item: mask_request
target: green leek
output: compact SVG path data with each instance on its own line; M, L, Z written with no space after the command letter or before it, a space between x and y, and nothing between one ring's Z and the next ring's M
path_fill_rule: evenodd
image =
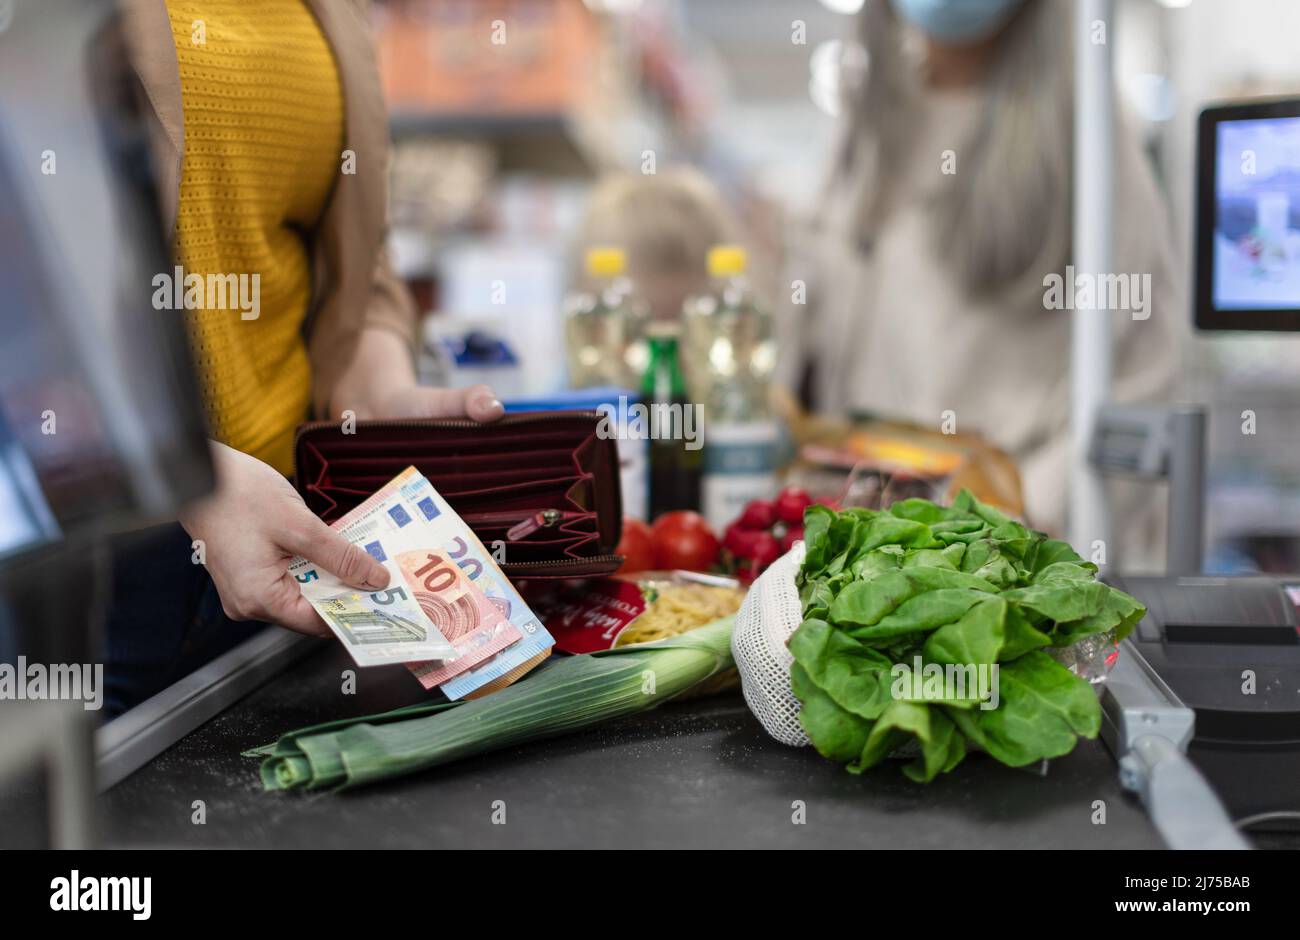
M347 788L398 776L522 742L561 735L605 721L651 709L732 666L730 643L733 618L728 617L661 641L551 660L524 680L488 696L460 704L417 705L379 715L328 723L289 733L272 744L250 750L245 754L262 758L261 779L266 790Z

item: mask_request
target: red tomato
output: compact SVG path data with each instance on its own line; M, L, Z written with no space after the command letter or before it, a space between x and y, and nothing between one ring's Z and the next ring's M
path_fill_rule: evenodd
M776 506L771 501L755 500L748 503L734 524L745 530L763 530L770 529L777 519Z
M707 571L716 561L720 547L720 543L702 516L694 511L683 510L664 513L652 525L656 564L658 568L697 571Z
M812 500L806 490L796 486L787 486L780 491L775 502L776 513L779 519L789 525L802 524L804 510L812 504Z
M655 566L655 549L651 527L643 521L624 516L621 539L614 553L625 556L624 564L617 570L621 573L629 573L650 570Z

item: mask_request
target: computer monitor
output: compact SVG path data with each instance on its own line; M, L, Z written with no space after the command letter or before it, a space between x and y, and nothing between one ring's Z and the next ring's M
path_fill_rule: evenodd
M1300 99L1291 98L1215 105L1205 108L1199 116L1197 143L1196 254L1194 320L1200 330L1300 331Z

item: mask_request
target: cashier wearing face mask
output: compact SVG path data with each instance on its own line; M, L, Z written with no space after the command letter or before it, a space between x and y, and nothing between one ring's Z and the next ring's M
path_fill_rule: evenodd
M358 588L386 585L388 572L309 513L290 484L294 427L311 416L340 420L346 411L359 419L465 416L484 421L499 417L503 406L484 385L460 392L417 387L413 364L415 308L385 257L388 143L387 119L369 33L368 2L354 0L124 0L128 53L147 101L164 228L184 276L236 276L239 308L185 310L207 409L218 478L217 494L115 561L114 600L108 624L111 705L119 709L147 696L241 637L237 621L268 621L305 633L328 633L285 570L292 555L303 555Z
M859 20L860 40L868 52L868 68L844 105L842 133L820 210L792 276L806 280L810 308L786 319L784 375L822 410L872 412L935 427L952 411L959 431L979 432L1018 459L1030 523L1060 533L1065 523L1068 446L1070 315L1044 283L1049 274L1065 279L1071 251L1073 101L1070 4L1045 0L869 0ZM1113 311L1115 362L1113 394L1117 400L1158 399L1171 385L1183 299L1172 263L1170 234L1150 166L1126 123L1117 135L1114 257L1136 310ZM1117 494L1118 519L1134 556L1160 544L1159 520L1124 510L1123 494Z

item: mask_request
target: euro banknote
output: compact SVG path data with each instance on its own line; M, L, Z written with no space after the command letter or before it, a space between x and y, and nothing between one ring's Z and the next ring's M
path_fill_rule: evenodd
M358 666L364 667L456 656L456 647L423 613L416 599L404 585L402 573L396 561L386 562L390 577L388 588L373 592L359 591L313 563L297 557L289 566L289 571L298 583L300 590L343 644Z
M488 581L480 581L485 553L474 534L413 467L408 468L335 524L340 534L386 564L396 561L402 585L427 619L453 644L455 655L406 661L428 689L477 667L517 642L525 634L509 619L510 606L497 586L486 592ZM452 584L453 573L461 580ZM462 580L467 589L456 587Z
M496 603L522 635L520 641L471 667L449 674L443 664L435 662L415 664L408 666L426 688L437 686L452 700L465 697L499 680L509 684L545 659L554 644L554 640L499 567L492 554L423 476L411 468L402 475L401 497L423 514L434 509L440 518L455 519L459 534L445 546L477 587Z

